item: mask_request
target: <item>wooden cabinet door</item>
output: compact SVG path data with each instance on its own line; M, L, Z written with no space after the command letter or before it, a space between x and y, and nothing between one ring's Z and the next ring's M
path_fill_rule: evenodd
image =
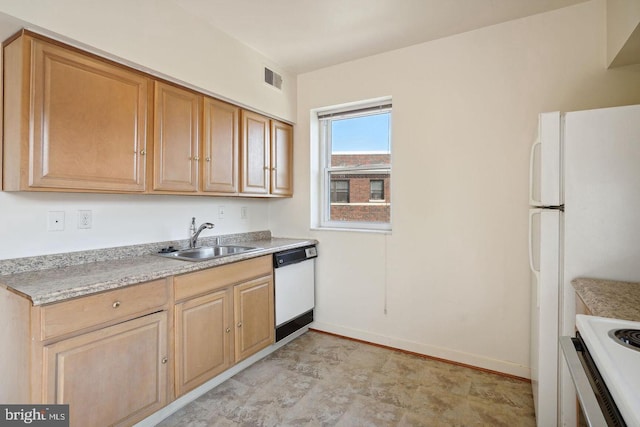
M231 289L227 289L180 303L175 306L176 346L176 362L175 367L176 389L176 396L180 396L217 375L231 366L231 338L232 334L231 323L233 319L231 315Z
M197 94L165 83L155 82L154 123L154 147L153 190L159 190L193 192L198 191L199 137L200 103L201 97Z
M30 122L32 129L31 140L21 142L30 145L31 157L28 169L28 186L65 189L119 191L145 191L145 157L147 113L148 79L139 74L86 55L39 40L29 38L25 40L32 50L32 61L30 70L25 68L23 73L30 73L31 78L23 77L32 83L30 97L32 116Z
M236 329L235 344L235 361L239 362L273 343L275 334L274 305L274 294L273 277L269 275L234 286L234 320Z
M52 344L44 347L44 383L45 401L58 404L69 404L71 426L82 426L131 425L163 407L167 401L167 311L162 311Z
M272 119L271 124L271 194L283 196L293 196L293 126Z
M238 160L239 140L238 136L239 126L239 108L234 106L205 96L204 101L204 117L203 154L204 158L203 169L203 181L202 190L206 192L227 193L238 193Z
M241 175L241 192L247 194L253 194L260 195L269 194L270 162L270 120L264 116L251 112L243 110L242 115Z

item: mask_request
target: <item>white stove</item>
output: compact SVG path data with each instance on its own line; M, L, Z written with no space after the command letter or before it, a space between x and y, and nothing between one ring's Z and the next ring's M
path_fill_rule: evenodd
M589 354L593 360L621 415L628 426L640 426L640 347L636 347L640 342L640 322L637 322L592 316L576 315L576 322L577 328ZM627 332L628 338L623 337L624 341L631 342L623 345L623 341L614 336L614 332L622 329L631 330Z

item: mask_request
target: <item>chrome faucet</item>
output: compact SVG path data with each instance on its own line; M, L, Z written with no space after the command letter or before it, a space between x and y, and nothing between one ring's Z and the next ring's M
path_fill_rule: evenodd
M206 222L201 225L196 229L195 221L195 217L192 217L192 220L190 228L190 233L189 248L197 248L197 240L201 232L205 229L210 229L214 228L214 224Z

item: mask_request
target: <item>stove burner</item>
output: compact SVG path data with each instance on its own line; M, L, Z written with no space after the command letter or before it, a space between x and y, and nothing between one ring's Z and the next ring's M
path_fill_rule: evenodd
M609 331L609 336L613 338L617 342L627 347L635 350L640 351L640 329L618 329Z

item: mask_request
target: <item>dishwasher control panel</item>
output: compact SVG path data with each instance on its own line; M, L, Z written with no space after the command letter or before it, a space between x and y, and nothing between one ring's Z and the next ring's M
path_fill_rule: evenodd
M309 246L297 248L275 253L274 256L274 267L277 268L296 263L317 257L317 249L315 245L311 245Z

